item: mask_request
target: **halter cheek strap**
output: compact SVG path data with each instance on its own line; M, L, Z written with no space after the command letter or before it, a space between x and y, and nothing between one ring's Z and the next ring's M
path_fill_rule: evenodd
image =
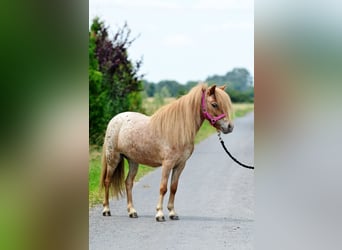
M214 117L206 110L205 95L205 90L202 90L202 94L201 103L202 113L204 117L204 118L208 120L213 127L217 121L225 117L227 115L223 114L222 114L218 116Z

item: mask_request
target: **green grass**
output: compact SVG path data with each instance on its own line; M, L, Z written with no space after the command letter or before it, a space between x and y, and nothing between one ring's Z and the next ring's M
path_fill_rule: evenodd
M96 147L91 147L90 149L89 172L89 205L92 206L101 203L103 198L103 195L99 187L102 166L101 165L101 150L103 149ZM136 176L135 181L137 181L142 177L148 173L155 169L155 168L140 164L138 172ZM128 164L126 159L125 161L125 173L127 176L128 172Z
M234 112L233 114L233 118L241 117L254 110L254 103L235 103L237 104L233 104L233 108Z
M89 178L88 182L89 186L89 205L93 205L101 202L101 198L99 187L99 183L101 172L101 153L100 155L101 150L99 148L91 147L90 151L89 168Z
M93 206L102 202L103 196L102 191L101 193L99 187L99 183L101 172L101 153L102 149L100 148L91 146L89 152L90 156L89 161L89 205ZM210 136L217 131L208 123L210 122L205 121L196 136L195 141L196 144ZM254 109L254 103L242 103L240 104L233 104L234 112L233 118L241 117ZM156 168L151 167L143 165L139 165L139 169L135 181L139 181L139 179ZM128 174L128 164L125 159L125 173Z
M212 134L216 132L216 129L210 125L211 124L207 121L203 121L205 122L203 123L195 138L195 144L199 143L200 142L208 137Z

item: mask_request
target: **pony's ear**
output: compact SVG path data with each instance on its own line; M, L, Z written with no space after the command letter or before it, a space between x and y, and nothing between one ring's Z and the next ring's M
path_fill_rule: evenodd
M214 86L209 87L209 96L214 95L215 95L215 93L216 85L212 85Z
M221 90L225 90L226 86L227 85L225 85L217 87L221 89Z

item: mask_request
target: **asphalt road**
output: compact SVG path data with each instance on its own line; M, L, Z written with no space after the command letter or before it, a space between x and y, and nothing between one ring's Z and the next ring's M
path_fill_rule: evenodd
M253 249L254 225L254 171L240 167L227 156L218 140L217 135L213 135L196 146L194 152L190 158L180 178L175 204L175 208L181 220L175 221L169 221L167 208L168 192L164 200L164 211L166 222L155 222L155 208L158 200L161 169L159 168L142 178L133 188L133 199L139 218L133 219L128 217L126 207L126 198L119 200L110 199L111 217L102 217L102 204L89 210L89 249L95 250L116 249L139 249L143 250L166 249L175 249L179 250L188 249L200 250L233 249ZM227 147L235 157L247 164L254 164L254 113L249 113L244 117L236 119L234 130L231 134L221 135Z

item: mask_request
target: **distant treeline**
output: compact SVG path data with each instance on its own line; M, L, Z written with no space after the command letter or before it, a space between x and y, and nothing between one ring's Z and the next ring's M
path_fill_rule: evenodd
M204 82L209 84L226 85L226 90L229 94L233 102L254 102L254 90L253 79L248 70L244 68L234 68L233 70L228 72L224 75L215 75L207 77ZM143 84L145 92L148 97L155 97L156 95L164 97L178 97L187 93L190 89L196 85L200 81L188 81L187 83L183 84L173 80L164 80L157 83L149 82L143 79Z

